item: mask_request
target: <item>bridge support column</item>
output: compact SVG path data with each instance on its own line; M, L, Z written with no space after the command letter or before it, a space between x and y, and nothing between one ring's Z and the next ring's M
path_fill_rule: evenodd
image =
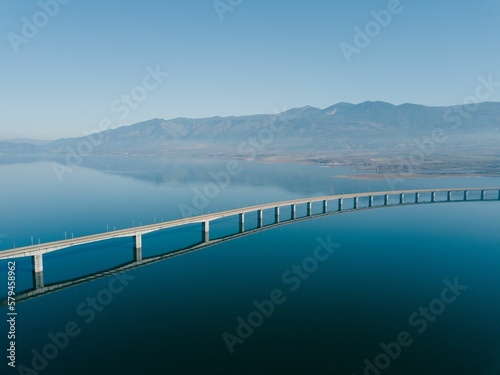
M257 213L258 219L258 223L257 227L260 228L262 227L263 221L263 212L262 210L258 210Z
M401 193L400 196L400 204L404 204L404 193Z
M387 206L389 202L389 194L386 194L384 197L384 206Z
M481 190L481 200L484 200L485 198L485 190Z
M338 201L338 211L342 211L343 207L343 198L340 198Z
M275 208L275 222L278 223L279 223L280 209L280 207L278 206L276 207Z
M291 218L292 220L296 218L296 204L291 204Z
M447 201L450 202L452 198L452 191L448 191L447 194Z
M432 192L431 195L431 202L435 202L436 196L436 192Z
M136 236L135 234L135 249L141 249L142 247L142 236L141 234L137 234Z
M209 231L210 221L206 221L202 223L202 238L204 242L208 242L209 240Z
M359 198L356 196L354 199L354 209L357 209L358 208L358 204Z
M466 201L468 200L468 191L466 190L465 189L464 194L463 200Z
M328 202L327 200L323 200L323 213L325 213L325 215L328 211Z
M375 197L371 196L369 198L369 207L373 207L374 198Z
M415 203L420 203L420 194L421 193L417 192L415 198Z
M498 200L500 200L500 190L498 190Z
M312 212L312 202L307 202L307 216L311 216Z
M43 272L43 255L41 254L37 254L32 257L34 270L35 273L39 272Z
M244 213L240 213L239 216L239 229L240 233L244 232Z
M32 257L33 267L33 284L35 289L39 289L44 287L43 268L43 255L41 254L37 254Z

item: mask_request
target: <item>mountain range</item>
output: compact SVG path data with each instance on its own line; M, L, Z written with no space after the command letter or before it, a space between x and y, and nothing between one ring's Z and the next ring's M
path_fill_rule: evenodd
M61 158L71 153L82 156L127 155L174 157L219 157L270 160L299 160L318 163L347 165L379 171L477 171L495 173L500 171L500 103L488 102L468 106L434 107L412 104L393 105L385 102L364 102L359 104L339 103L324 109L307 106L293 109L274 115L268 114L244 116L215 117L198 119L178 118L167 120L157 118L83 137L61 139L49 142L25 141L0 141L0 156L32 156L43 159Z

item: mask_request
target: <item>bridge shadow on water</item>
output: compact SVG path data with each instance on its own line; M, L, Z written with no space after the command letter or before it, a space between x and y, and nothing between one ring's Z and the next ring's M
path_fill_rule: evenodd
M380 196L333 200L331 206L318 202L298 204L276 210L268 209L248 213L242 222L238 215L212 220L209 232L203 230L203 223L190 224L166 229L148 234L145 238L141 248L135 248L133 238L107 239L105 243L80 245L48 254L46 262L51 271L33 272L31 282L24 280L17 285L31 284L22 291L16 293L16 302L21 302L95 280L201 250L246 236L290 224L321 217L374 209L407 206L466 202L499 201L500 192L493 196L477 191L456 199L447 194L417 193L404 196ZM27 258L12 259L22 267L22 276L26 276L28 265ZM7 299L2 299L0 306L7 305ZM98 258L99 262L94 261Z

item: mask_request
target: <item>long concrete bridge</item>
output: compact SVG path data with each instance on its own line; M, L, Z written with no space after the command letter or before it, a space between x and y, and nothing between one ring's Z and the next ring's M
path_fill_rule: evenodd
M270 209L274 211L274 225L280 224L280 212L288 206L291 218L285 222L292 222L299 219L310 218L322 215L349 212L357 210L420 204L473 201L500 200L500 188L447 188L445 189L422 189L355 193L304 198L263 204L169 221L75 238L0 251L0 260L28 257L32 258L35 289L44 288L43 271L43 255L48 253L75 246L117 238L130 237L134 239L134 262L143 264L142 251L142 236L152 232L195 223L201 223L202 243L198 247L219 242L210 240L210 223L215 220L232 216L239 216L239 234L245 234L245 214L257 212L257 229L263 228L263 212ZM306 205L307 211L306 216L298 218L296 215L297 205ZM313 203L321 203L321 211L313 214ZM328 209L333 206L333 210Z

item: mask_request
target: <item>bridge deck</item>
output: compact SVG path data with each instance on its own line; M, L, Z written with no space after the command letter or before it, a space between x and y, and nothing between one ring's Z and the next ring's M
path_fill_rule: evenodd
M70 239L51 242L2 251L0 251L0 259L7 259L39 255L74 246L80 245L117 238L139 236L156 231L183 225L208 222L214 220L235 215L297 204L306 203L354 198L373 197L389 195L414 194L465 191L500 191L499 188L444 188L440 189L420 189L355 193L335 195L322 196L269 203L234 209L221 212L212 213L154 224L102 233Z

